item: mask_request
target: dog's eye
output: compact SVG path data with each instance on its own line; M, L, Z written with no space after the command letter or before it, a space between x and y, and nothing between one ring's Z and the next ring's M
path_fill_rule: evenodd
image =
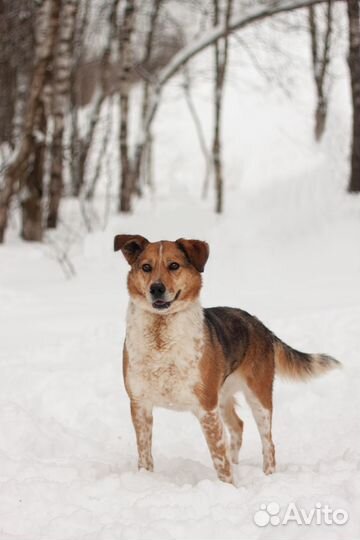
M150 264L144 264L143 266L142 264L142 269L143 271L148 273L152 271L152 268Z
M178 263L174 262L172 262L171 264L170 262L168 269L169 267L169 270L173 271L179 269L180 265Z

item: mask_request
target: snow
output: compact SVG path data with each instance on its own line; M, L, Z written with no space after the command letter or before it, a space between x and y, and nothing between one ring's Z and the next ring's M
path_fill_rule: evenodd
M337 214L328 216L330 222L316 230L288 230L274 236L266 220L252 233L237 235L250 222L262 219L263 212L245 203L234 230L232 215L219 219L208 210L186 198L154 208L144 202L133 217L114 220L105 232L90 235L76 261L78 276L66 282L55 262L45 257L40 246L5 245L1 250L1 362L0 445L1 467L0 502L0 539L31 540L177 538L274 538L278 528L262 529L253 524L252 516L261 503L275 501L284 506L293 501L308 509L319 501L348 511L351 518L346 526L303 527L292 524L286 526L286 538L356 538L360 531L357 521L360 494L359 490L358 415L360 294L359 285L360 257L356 238L360 232L358 208L344 196ZM154 440L155 474L137 472L135 443L121 371L121 353L126 305L126 263L111 251L113 234L122 230L146 233L151 239L184 235L206 238L212 246L212 255L205 276L203 305L229 304L244 307L257 315L286 341L304 350L329 352L341 360L345 369L304 385L277 382L275 390L274 437L277 448L278 472L269 478L262 474L260 442L251 415L240 396L240 411L245 423L244 442L236 472L237 488L217 481L198 423L190 414L158 410L155 415Z
M224 124L227 180L226 213L220 217L212 213L211 202L199 200L204 166L190 117L176 84L166 92L156 126L156 194L138 203L133 216L112 217L106 229L88 235L70 251L78 275L68 281L45 246L24 244L10 235L10 241L0 248L0 366L0 540L7 540L240 539L357 539L360 534L359 432L360 334L360 199L345 194L349 124L348 90L343 79L334 86L328 129L322 145L312 143L311 82L299 85L295 100L287 100L277 91L247 93L239 84L236 68L232 70L227 94ZM235 467L236 487L218 482L198 423L190 414L159 410L155 412L153 447L155 473L138 472L135 441L122 375L121 357L127 301L125 260L112 252L113 235L120 232L144 234L150 239L192 237L208 240L212 253L204 275L203 305L236 305L256 315L286 342L304 351L329 353L343 362L343 369L305 384L275 381L273 433L277 452L277 472L268 478L262 473L260 440L251 414L240 394L238 411L246 424L239 465ZM283 511L291 501L309 511L317 503L347 510L350 519L343 525L254 525L253 517L261 504L277 502ZM207 131L209 127L209 88L198 86L195 98Z

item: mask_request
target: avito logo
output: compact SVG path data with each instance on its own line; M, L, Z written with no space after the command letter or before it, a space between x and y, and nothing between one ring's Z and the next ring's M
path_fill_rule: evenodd
M261 504L259 510L255 512L253 519L256 525L260 527L264 527L270 524L271 526L285 525L290 522L294 522L300 525L309 525L313 524L318 525L343 525L347 522L349 517L347 511L343 509L332 509L328 504L316 503L314 508L307 510L298 506L294 503L290 503L282 512L279 504L275 502L271 502L267 504Z

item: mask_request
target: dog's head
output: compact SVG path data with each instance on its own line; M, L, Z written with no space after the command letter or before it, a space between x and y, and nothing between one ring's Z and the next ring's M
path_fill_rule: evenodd
M209 255L209 247L207 243L199 240L178 239L174 242L168 241L150 242L145 238L139 235L117 235L114 239L114 251L121 250L125 258L131 267L128 277L128 290L133 301L147 311L164 314L173 313L184 309L198 298L202 282L201 275Z

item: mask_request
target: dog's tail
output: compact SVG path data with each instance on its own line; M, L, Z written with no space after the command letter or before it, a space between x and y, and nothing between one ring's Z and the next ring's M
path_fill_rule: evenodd
M333 357L323 354L307 354L296 350L281 341L280 339L276 338L274 343L275 363L276 372L281 376L285 378L295 379L305 381L313 377L319 376L333 369L339 368L341 367L341 363Z

